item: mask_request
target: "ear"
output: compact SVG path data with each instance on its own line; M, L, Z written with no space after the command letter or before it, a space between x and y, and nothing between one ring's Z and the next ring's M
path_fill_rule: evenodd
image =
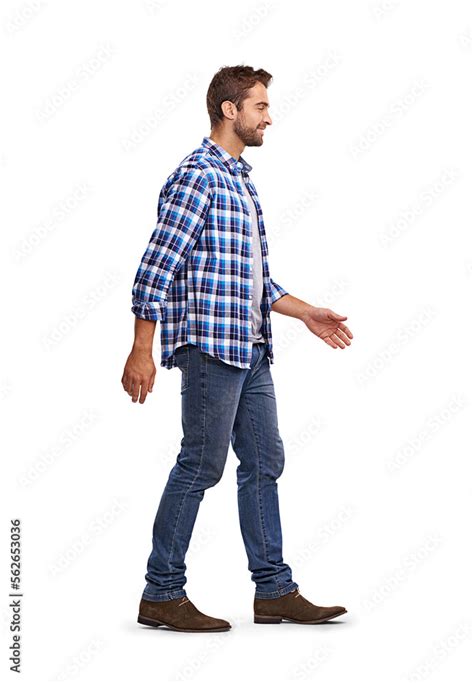
M234 103L229 100L226 100L221 103L221 109L225 117L232 120L235 118L236 114L236 108Z

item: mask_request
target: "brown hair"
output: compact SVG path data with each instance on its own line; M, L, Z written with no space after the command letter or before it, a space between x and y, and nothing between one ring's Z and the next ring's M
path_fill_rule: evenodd
M221 107L222 102L229 100L233 102L240 112L243 102L248 95L248 91L258 82L262 83L266 88L272 79L272 75L263 69L256 70L250 66L239 65L234 67L225 66L220 68L218 72L214 75L208 89L206 98L207 108L211 124L211 128L215 127L224 117Z

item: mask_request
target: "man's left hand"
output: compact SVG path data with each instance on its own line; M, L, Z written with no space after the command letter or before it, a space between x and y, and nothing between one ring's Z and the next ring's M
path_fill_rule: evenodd
M353 335L349 329L342 321L347 320L347 316L342 316L327 308L313 307L301 318L310 331L324 341L333 348L344 348L350 345Z

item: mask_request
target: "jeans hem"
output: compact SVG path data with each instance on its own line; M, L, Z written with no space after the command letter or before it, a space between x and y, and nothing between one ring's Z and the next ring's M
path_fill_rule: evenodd
M255 598L260 599L272 599L282 597L287 594L293 591L299 587L297 583L294 582L285 588L278 591L270 592L261 592L257 590L255 593Z
M164 593L150 593L145 589L142 595L142 599L159 602L161 601L165 601L183 597L187 597L186 591L184 589L180 589L172 591L168 591Z

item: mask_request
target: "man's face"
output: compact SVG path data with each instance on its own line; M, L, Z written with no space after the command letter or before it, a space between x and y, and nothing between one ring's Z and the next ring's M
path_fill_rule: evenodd
M272 121L268 113L269 104L267 93L267 88L262 84L258 82L254 87L250 89L248 97L243 102L242 110L237 111L237 116L233 124L233 131L240 139L245 146L259 146L263 144L264 133L263 131L267 125L271 125Z

